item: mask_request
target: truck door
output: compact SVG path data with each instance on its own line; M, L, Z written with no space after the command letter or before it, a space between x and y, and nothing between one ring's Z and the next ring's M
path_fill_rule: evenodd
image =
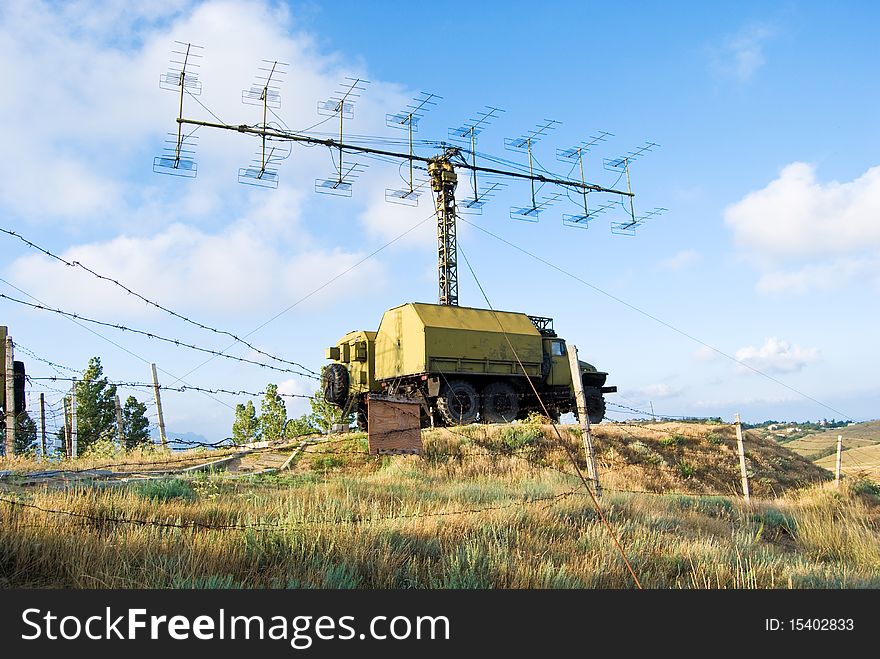
M545 355L549 355L551 362L551 366L550 373L547 379L547 384L551 386L556 386L571 385L571 379L569 359L567 352L565 341L558 338L553 338L544 340L544 347Z

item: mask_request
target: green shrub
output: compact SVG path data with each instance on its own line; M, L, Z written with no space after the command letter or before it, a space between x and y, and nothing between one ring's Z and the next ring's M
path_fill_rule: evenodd
M875 503L880 503L880 484L863 475L859 475L847 484L847 490L851 495L863 498Z
M682 435L677 433L673 433L669 435L660 439L660 444L666 447L681 446L686 442L686 438Z
M680 460L677 466L679 473L683 478L690 478L696 475L696 467L691 463L685 460Z
M718 433L714 432L709 432L706 437L707 441L714 445L719 445L723 444L723 440L722 436Z
M197 493L190 482L179 478L165 478L161 479L146 481L134 484L132 488L138 495L144 498L159 501L167 501L175 499L182 499L188 501L194 501L197 497Z

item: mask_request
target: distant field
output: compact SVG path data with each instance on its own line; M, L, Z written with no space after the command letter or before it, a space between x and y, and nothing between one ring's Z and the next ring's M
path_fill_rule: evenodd
M844 474L863 474L875 480L880 478L880 421L871 421L817 433L783 444L787 448L825 468L833 471L835 467L837 439L838 435L843 436L843 451L841 461L841 469Z
M875 481L880 481L880 444L876 444L852 449L842 452L841 459L841 471L843 475L848 476L863 475ZM836 454L819 459L815 463L820 466L832 471L836 468Z

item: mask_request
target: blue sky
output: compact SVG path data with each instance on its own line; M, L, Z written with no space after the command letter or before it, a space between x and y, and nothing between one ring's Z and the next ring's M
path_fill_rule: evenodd
M315 109L349 75L371 80L346 130L359 135L400 137L383 122L422 90L444 96L422 122L417 138L439 140L487 104L507 111L481 135L477 151L517 160L503 145L548 117L563 123L535 148L536 161L562 175L569 170L554 154L603 129L615 134L587 160L587 179L601 185L621 184L600 163L650 140L662 145L631 168L637 214L659 206L670 209L628 238L610 234L611 215L597 216L587 231L562 226L561 217L576 208L559 202L533 224L510 220L509 207L528 202L528 184L512 184L471 221L629 304L616 301L463 223L458 239L494 307L555 317L556 328L621 389L616 403L660 413L765 419L876 418L880 393L875 342L880 286L880 185L876 25L880 24L877 3L631 3L622 8L605 3L486 3L224 2L186 3L169 1L133 9L128 3L5 3L0 12L0 50L6 62L0 128L8 153L0 180L2 226L200 322L244 336L431 214L427 195L416 209L384 203L384 189L400 184L397 166L373 161L348 199L314 194L314 182L333 171L327 151L297 146L280 168L277 191L238 185L236 175L258 148L247 136L208 129L198 131L196 180L154 175L150 164L175 124L177 98L157 87L176 39L204 45L199 102L186 98L187 117L256 124L260 113L240 100L264 58L289 62L278 115L290 128L303 129L321 120ZM383 310L407 301L436 300L435 229L430 220L250 336L259 349L320 369L324 348L348 330L376 328ZM67 320L0 300L2 320L18 343L52 362L82 368L92 355L100 355L111 380L148 381L150 361L158 364L163 384L182 376L191 385L256 391L275 381L288 393L310 394L315 384L308 380L216 358L202 367L204 355L104 328L92 333ZM2 235L1 293L24 297L14 286L46 304L219 350L230 344L168 316L79 270L63 267ZM163 400L168 428L218 438L229 435L235 396L168 392ZM484 307L484 301L463 262L460 267L461 304ZM53 369L22 354L33 375L54 375ZM708 349L705 343L774 378L778 383ZM258 357L240 345L229 354ZM290 402L291 415L304 411L301 401Z

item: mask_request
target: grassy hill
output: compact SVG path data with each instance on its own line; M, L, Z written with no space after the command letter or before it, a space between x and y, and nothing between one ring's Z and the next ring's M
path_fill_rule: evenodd
M747 432L745 441L754 498L748 506L739 495L739 466L732 427L694 424L602 425L595 427L595 442L603 493L598 511L574 470L585 466L579 428L563 426L561 442L551 426L519 424L424 431L424 456L369 456L364 434L325 437L305 449L289 472L192 474L113 484L80 482L74 487L26 486L5 480L0 504L0 585L7 587L133 587L630 588L634 585L602 518L611 526L643 586L651 588L799 588L880 587L880 491L868 487L833 489L828 472L776 443Z

